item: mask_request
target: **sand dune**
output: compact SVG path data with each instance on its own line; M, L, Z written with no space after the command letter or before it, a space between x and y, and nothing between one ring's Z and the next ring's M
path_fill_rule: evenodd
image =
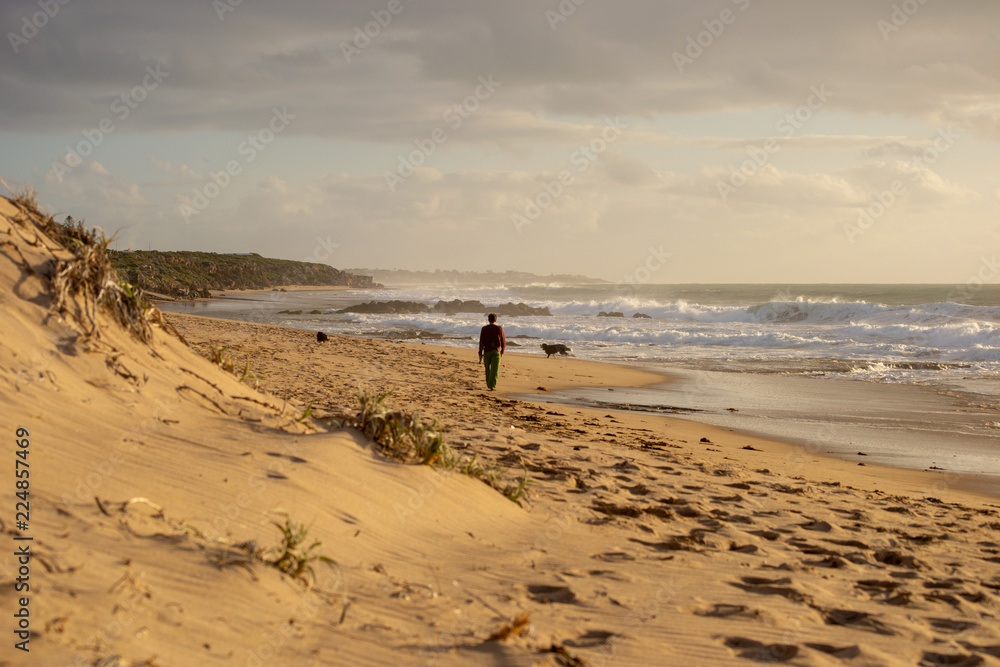
M340 337L319 345L311 332L171 315L170 320L193 350L153 317L151 343L140 343L99 310L91 333L86 309L55 315L49 281L54 261L71 257L6 201L0 203L3 290L0 397L11 475L2 487L8 545L1 569L7 640L0 653L7 664L152 665L726 665L766 661L797 665L1000 665L1000 501L964 491L958 478L851 464L787 445L666 418L535 404L504 396L544 387L640 385L663 378L609 365L515 353L505 355L499 395L484 391L474 351ZM522 508L482 482L453 471L388 461L341 421L355 412L358 387L393 391L393 404L439 418L455 451L499 467L508 481L529 474L528 500ZM331 562L312 560L313 576L298 580L269 565L286 518L303 523ZM30 518L26 529L15 526L15 429L30 431ZM16 537L31 537L30 592L17 592ZM30 653L15 649L16 612L28 596ZM198 353L221 347L244 382ZM490 640L506 626L515 628L507 638Z

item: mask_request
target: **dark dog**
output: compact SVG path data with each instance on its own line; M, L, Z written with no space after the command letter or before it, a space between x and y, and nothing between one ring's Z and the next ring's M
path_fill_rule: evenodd
M329 340L328 335L321 331L317 333L317 342L325 342Z
M563 344L541 344L541 347L546 354L547 358L557 353L566 356L572 349Z

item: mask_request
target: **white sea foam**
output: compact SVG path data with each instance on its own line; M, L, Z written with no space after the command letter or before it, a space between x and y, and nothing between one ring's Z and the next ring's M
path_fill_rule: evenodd
M853 379L911 382L965 373L973 376L1000 373L1000 286L985 287L979 292L957 291L945 286L848 286L781 288L774 286L536 285L477 287L454 284L340 292L340 301L403 300L432 304L439 300L477 300L488 306L511 302L550 308L552 317L501 317L509 338L528 347L536 342L567 342L580 357L679 363L695 367L769 372L836 373ZM483 323L482 314L334 315L329 293L316 293L314 297L325 311L322 316L274 315L273 323L365 335L424 331L442 335L454 345L470 345ZM975 297L976 303L957 303L951 296L956 293ZM597 317L599 311L624 313L624 318ZM306 312L316 306L295 304ZM652 319L631 317L640 312Z

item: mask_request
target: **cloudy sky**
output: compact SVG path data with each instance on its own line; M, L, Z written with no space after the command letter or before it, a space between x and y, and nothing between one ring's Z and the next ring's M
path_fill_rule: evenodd
M292 259L312 258L339 267L520 270L659 282L1000 282L1000 4L992 0L717 0L680 2L665 0L285 0L5 0L0 6L0 176L13 187L33 185L48 209L118 232L118 247L252 252Z

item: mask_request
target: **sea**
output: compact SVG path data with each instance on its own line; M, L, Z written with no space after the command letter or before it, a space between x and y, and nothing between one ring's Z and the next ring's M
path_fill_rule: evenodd
M860 462L936 471L945 486L961 476L965 487L1000 494L1000 285L719 285L601 284L461 285L454 282L442 285L412 285L363 290L266 292L160 305L165 310L358 336L423 341L446 346L476 347L482 314L338 314L340 308L373 300L405 300L433 304L440 300L477 300L489 306L511 302L549 308L552 316L500 317L512 351L541 355L540 343L568 344L574 357L630 365L665 374L665 382L647 388L585 389L549 393L531 400L658 413L798 443L817 452Z

